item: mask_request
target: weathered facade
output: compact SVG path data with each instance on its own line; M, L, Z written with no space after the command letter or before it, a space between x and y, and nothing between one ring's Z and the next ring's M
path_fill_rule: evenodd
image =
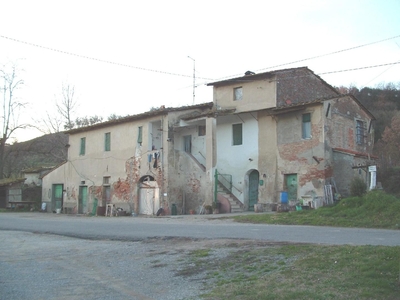
M373 141L373 116L352 96L342 95L307 68L297 68L257 74L246 72L250 75L209 84L214 87L214 103L219 111L223 112L229 109L230 113L217 117L217 142L218 156L216 167L220 173L232 175L232 192L245 209L251 209L257 203L278 203L283 195L287 195L289 201L303 199L305 203L317 208L326 202L326 184L334 186L333 192L348 196L350 184L353 176L361 176L366 182L369 176L365 168L374 163L372 155ZM236 127L239 127L241 141L234 143Z
M112 204L130 213L155 214L161 206L168 213L173 203L179 203L189 209L194 209L203 204L206 195L211 196L210 180L206 178L206 172L199 161L202 157L191 153L193 151L205 153L206 143L204 136L198 136L198 126L183 127L179 125L180 117L201 114L212 108L212 102L185 108L164 108L146 113L69 131L68 161L57 168L43 178L43 202L47 202L48 211L54 211L61 208L67 213L97 213L104 214L105 204Z
M78 213L102 212L105 206L110 203L127 211L142 214L155 214L161 206L169 214L174 204L178 214L212 203L219 191L218 201L222 204L222 211L232 211L236 202L241 209L252 210L257 203L268 204L279 202L284 194L291 200L304 199L316 208L325 202L326 184L336 183L336 192L347 195L352 176L361 176L367 180L365 168L373 163L371 156L373 144L373 117L354 97L342 95L307 68L298 68L255 74L248 71L245 76L208 84L214 89L212 103L176 108L164 108L146 113L69 131L68 161L43 178L43 200L51 210L63 207L66 211Z

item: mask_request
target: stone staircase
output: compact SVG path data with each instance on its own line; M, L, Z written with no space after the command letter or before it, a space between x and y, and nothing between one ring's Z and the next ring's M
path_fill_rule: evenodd
M223 197L225 198L229 201L231 208L231 213L237 213L244 212L244 207L242 203L230 192L221 184L218 184L218 194Z

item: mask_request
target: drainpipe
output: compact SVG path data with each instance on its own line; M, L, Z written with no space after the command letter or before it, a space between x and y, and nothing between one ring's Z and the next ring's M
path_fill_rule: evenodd
M216 205L217 202L217 198L218 182L218 173L217 169L215 169L214 188L214 201Z

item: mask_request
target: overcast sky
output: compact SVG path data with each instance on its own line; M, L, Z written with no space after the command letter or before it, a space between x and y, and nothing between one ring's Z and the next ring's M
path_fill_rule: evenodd
M307 66L333 86L353 84L360 88L367 86L373 87L380 83L400 83L400 64L329 74L324 73L400 62L400 0L340 0L220 1L216 0L190 1L120 1L85 1L1 0L0 27L0 64L16 62L21 70L19 75L26 82L18 94L19 98L29 103L29 108L20 118L20 122L44 117L46 111L51 113L54 109L54 100L61 95L62 83L75 87L75 99L80 103L75 115L84 116L100 115L105 118L113 113L120 115L131 115L148 111L152 107L174 107L193 104L193 59L195 60L196 82L195 103L212 102L212 88L204 85L208 82L243 75L245 71L263 72L279 69ZM38 131L19 131L14 137L22 141L42 134ZM359 47L352 50L340 51L355 47ZM316 56L322 57L304 60ZM339 53L322 56L334 52Z

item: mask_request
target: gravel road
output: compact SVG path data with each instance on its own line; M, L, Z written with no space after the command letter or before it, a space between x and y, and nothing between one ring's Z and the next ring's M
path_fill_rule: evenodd
M268 247L277 243L296 243L301 242L326 244L377 245L400 246L400 231L326 227L238 224L217 216L199 216L164 218L123 217L118 218L88 217L34 213L0 213L0 300L27 299L136 299L140 300L159 299L199 299L205 288L213 284L207 277L207 270L198 270L193 261L193 251L201 249L212 249L206 257L210 262L227 258L230 253L258 247Z
M199 299L198 295L204 293L205 273L187 274L179 274L180 270L190 267L190 251L207 247L213 247L212 257L206 258L211 260L226 255L235 248L224 248L224 246L233 242L225 240L194 240L182 238L150 239L140 242L135 242L100 240L87 240L54 235L9 231L0 231L0 299L5 300L18 299L22 300L49 299L134 299L142 300L157 299Z

